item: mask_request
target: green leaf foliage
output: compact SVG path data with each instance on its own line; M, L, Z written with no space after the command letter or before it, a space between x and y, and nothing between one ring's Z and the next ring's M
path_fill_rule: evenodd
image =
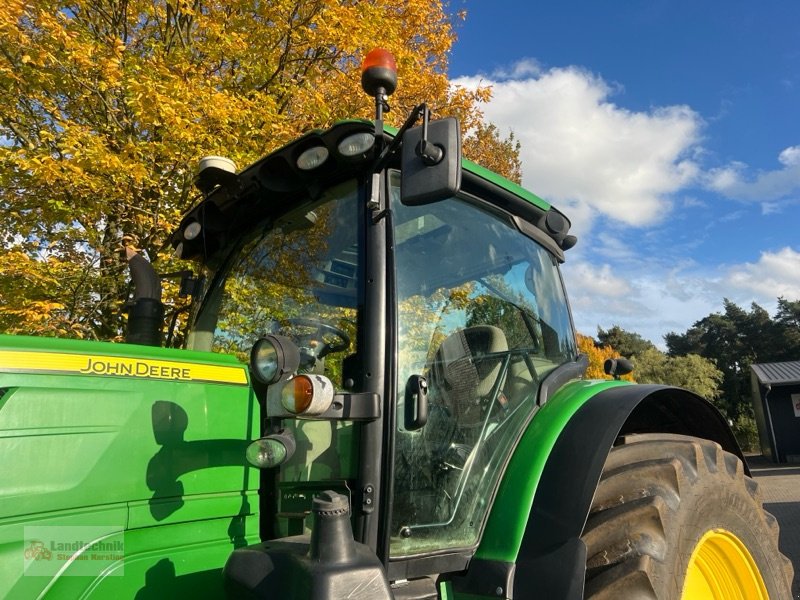
M748 311L728 300L723 300L723 311L711 314L698 321L684 333L672 332L664 336L670 357L681 357L692 353L713 360L722 373L720 404L729 418L736 420L741 415L748 415L750 408L750 364L800 360L800 302L779 298L777 311L774 318L762 307L754 302Z
M723 374L716 366L713 361L695 354L676 357L669 356L654 347L650 347L636 354L633 359L635 369L633 374L636 381L640 383L652 383L669 385L683 388L692 391L709 400L715 400L720 396L721 392L719 388L723 378Z

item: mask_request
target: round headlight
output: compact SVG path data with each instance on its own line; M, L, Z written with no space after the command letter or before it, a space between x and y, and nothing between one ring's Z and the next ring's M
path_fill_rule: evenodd
M327 148L323 146L316 146L308 149L301 153L297 159L296 164L299 169L306 171L313 170L325 162L329 156L329 152Z
M198 237L202 229L201 224L197 221L192 221L184 228L183 235L184 239L189 241L193 240Z
M364 153L374 146L375 141L375 137L374 133L366 132L361 132L349 136L343 139L338 145L338 152L344 156L349 157L357 156Z
M250 464L261 469L274 467L280 465L291 457L295 450L296 444L292 434L283 429L281 432L264 437L254 441L246 448L246 458Z
M292 340L283 336L268 335L259 339L252 348L250 358L250 365L254 378L265 384L271 384L287 377L296 371L300 362L300 355L299 350Z

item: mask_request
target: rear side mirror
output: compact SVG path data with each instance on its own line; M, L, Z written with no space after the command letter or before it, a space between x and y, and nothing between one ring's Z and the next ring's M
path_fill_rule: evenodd
M634 366L628 359L621 357L614 359L607 359L604 363L604 371L607 375L611 375L617 381L621 376L629 374L634 370Z
M427 127L427 136L423 135L424 125L409 129L403 136L402 144L401 199L403 204L412 206L433 203L453 196L460 190L461 180L461 140L459 123L456 118L451 117L428 122Z

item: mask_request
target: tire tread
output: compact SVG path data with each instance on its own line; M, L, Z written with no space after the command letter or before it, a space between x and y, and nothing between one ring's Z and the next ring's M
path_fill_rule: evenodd
M665 595L664 589L680 587L665 571L664 562L669 549L671 528L680 527L678 514L685 495L704 477L722 486L740 487L745 498L749 498L762 516L764 531L770 545L777 551L779 527L773 516L763 510L761 493L756 482L746 475L741 460L712 441L669 434L626 435L610 452L598 486L583 536L587 549L587 561L585 599L602 600L613 598L638 599L673 599L673 595ZM791 562L780 554L782 570L790 586L793 574ZM690 492L696 495L705 487Z

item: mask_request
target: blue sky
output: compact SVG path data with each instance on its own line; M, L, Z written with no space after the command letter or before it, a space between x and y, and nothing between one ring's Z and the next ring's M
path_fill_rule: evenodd
M451 0L451 11L466 10L450 60L450 76L456 86L492 85L494 98L484 107L485 117L506 132L512 131L522 144L523 184L566 212L580 241L569 253L563 269L578 330L591 335L614 324L639 333L663 347L662 335L670 331L683 332L697 320L722 308L723 297L747 307L755 301L774 313L777 296L800 300L800 1L638 0L512 2L508 0Z

